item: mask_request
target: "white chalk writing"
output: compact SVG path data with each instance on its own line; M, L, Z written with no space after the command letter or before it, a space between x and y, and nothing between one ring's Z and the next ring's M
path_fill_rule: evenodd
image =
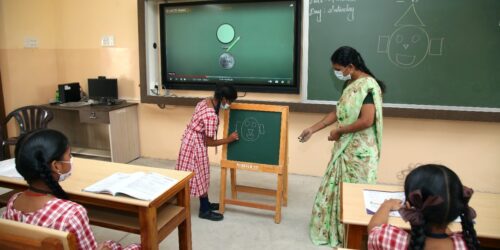
M336 15L344 15L347 22L355 22L355 13L357 0L309 0L309 14L310 20L314 21L317 23L322 23L323 15L331 16Z

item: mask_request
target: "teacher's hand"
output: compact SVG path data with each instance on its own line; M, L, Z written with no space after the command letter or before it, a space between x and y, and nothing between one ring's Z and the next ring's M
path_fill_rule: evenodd
M336 141L340 138L341 134L338 130L339 129L333 129L330 133L329 137L328 135L328 140L331 141Z
M311 129L310 128L306 128L308 129L303 130L301 134L300 134L298 138L300 142L304 142L308 141L311 137L313 133Z

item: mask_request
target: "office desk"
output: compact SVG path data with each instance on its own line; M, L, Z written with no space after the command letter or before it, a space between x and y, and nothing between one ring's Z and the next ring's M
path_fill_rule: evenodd
M140 157L137 103L123 103L118 105L106 106L105 105L74 107L67 107L56 105L43 105L43 107L51 110L54 114L54 119L48 123L48 127L62 132L67 136L71 146L73 154L87 155L101 157L115 162L126 163Z
M190 201L189 181L194 173L188 172L130 165L77 158L75 157L71 177L60 183L64 190L68 193L70 200L77 202L87 208L91 224L133 233L140 234L142 249L158 249L160 242L178 226L179 235L179 249L192 249L191 236ZM129 173L138 171L153 172L177 179L178 183L153 201L146 201L120 196L83 192L82 189L114 173L119 172ZM20 190L26 189L27 184L23 179L19 179L0 176L0 186ZM168 202L174 198L178 199L176 205Z
M399 186L381 185L356 184L350 183L342 183L342 195L341 220L345 227L345 247L349 248L360 249L362 241L363 235L367 235L367 227L372 215L367 214L365 209L363 197L363 190L366 189L388 191L402 191L403 187ZM477 214L475 227L481 246L493 246L497 247L500 246L500 194L484 193L475 192L472 197L469 205L476 210ZM389 223L398 227L405 229L410 229L409 223L404 222L401 218L395 217L389 217ZM454 232L461 231L461 225L458 223L451 223L450 228Z

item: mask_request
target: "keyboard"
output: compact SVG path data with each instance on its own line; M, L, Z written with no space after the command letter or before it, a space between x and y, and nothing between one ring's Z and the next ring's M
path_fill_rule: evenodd
M71 102L63 103L59 104L59 106L64 107L80 107L90 105L90 103L85 101L81 101L77 102Z

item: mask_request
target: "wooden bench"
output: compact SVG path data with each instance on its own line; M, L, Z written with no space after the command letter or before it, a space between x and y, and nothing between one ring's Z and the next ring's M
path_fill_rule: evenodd
M24 223L5 219L0 219L0 249L31 250L37 249L50 250L74 250L78 249L75 236L71 233L57 230Z

